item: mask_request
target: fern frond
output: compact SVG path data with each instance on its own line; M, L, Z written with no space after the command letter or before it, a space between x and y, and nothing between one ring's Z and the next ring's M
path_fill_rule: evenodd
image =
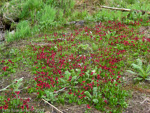
M139 70L143 70L141 66L138 65L133 63L134 64L131 64L133 68Z
M137 73L130 70L125 70L128 72L135 75L136 73L137 75Z
M137 65L141 67L142 67L142 60L138 59L137 60Z
M146 73L150 74L150 65L148 65L146 71Z

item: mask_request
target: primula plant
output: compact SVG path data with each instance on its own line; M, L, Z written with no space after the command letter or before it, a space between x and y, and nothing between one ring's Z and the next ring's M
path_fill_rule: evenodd
M130 70L128 70L126 71L132 74L137 75L137 77L133 79L136 80L140 80L138 81L145 80L150 80L150 63L146 68L146 70L143 65L142 60L138 59L137 60L137 64L134 64L134 62L131 66L135 69L135 72Z

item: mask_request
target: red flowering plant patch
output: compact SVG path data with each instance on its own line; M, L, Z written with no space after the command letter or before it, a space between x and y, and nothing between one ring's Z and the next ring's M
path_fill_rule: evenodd
M88 108L94 107L99 110L104 111L108 111L113 112L117 111L120 112L124 108L128 106L125 100L127 96L127 92L123 90L122 86L121 77L124 67L126 67L126 62L133 56L129 55L133 53L134 58L138 57L136 54L144 55L149 53L150 48L150 44L148 40L144 37L140 37L136 31L135 33L133 29L122 23L117 21L109 21L105 23L97 25L93 28L87 27L77 30L75 30L75 33L68 36L64 35L60 37L56 34L45 37L45 41L49 44L41 46L37 44L35 46L32 43L30 51L35 54L34 58L29 57L34 61L33 66L33 72L35 76L34 81L35 79L36 86L29 88L29 92L37 91L39 98L43 98L52 103L55 102L67 103L71 103L86 104ZM140 25L140 23L136 21L135 25Z
M2 96L0 96L1 101L0 106L0 111L5 113L10 112L17 112L22 113L27 112L29 113L33 111L34 110L33 105L30 109L28 104L30 100L29 98L25 99L22 99L19 95L20 91L14 91L16 92L12 92L8 94L6 92L4 97Z
M20 92L19 87L21 86L23 78L21 78L17 80L16 79L12 82L13 83L4 88L0 90L1 94L0 99L0 112L4 113L13 112L18 112L20 113L29 112L29 113L34 110L33 105L30 109L28 103L30 100L29 98L25 99L21 98L19 94L20 94Z
M17 64L13 63L15 62L9 59L7 60L0 60L0 69L1 67L0 71L2 72L0 75L0 77L6 76L10 74L11 73L15 73L16 72L15 68L17 68Z

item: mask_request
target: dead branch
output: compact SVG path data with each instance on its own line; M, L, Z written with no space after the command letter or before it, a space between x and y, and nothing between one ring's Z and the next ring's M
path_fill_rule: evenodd
M13 19L8 17L4 14L3 16L6 20L7 19L13 23L16 23Z
M0 89L0 93L2 91L4 91L13 84L16 82L14 82L4 88L2 89ZM15 80L18 81L24 78L24 77L19 78L21 79Z
M110 7L106 6L101 6L101 8L104 8L114 10L119 10L124 12L124 11L128 12L135 11L139 13L140 12L142 12L142 14L148 13L146 14L150 15L150 12L141 10L135 10L123 8Z
M130 9L120 8L112 7L104 6L100 6L103 8L115 10L125 11L130 12L132 10Z
M150 103L150 99L148 98L147 98L142 102L139 103L142 104L146 101L149 101Z
M48 104L53 108L59 112L62 113L64 113L58 109L54 106L45 100L43 98L42 100Z
M56 94L65 90L67 87L65 87L61 89L53 93L57 93Z

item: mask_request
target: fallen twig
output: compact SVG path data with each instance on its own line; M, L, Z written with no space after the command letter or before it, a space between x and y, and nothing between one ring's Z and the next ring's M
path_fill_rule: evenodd
M53 108L59 112L62 113L64 113L58 109L54 106L45 100L43 98L42 100L48 104Z
M3 17L14 23L16 23L13 19L6 17L5 13L3 16Z
M132 9L120 8L112 7L104 6L100 6L103 8L115 10L118 10L130 12L131 10Z
M0 90L0 91L4 91L13 84L16 82L14 82L4 88ZM15 80L18 81L24 78L24 77L19 78L21 79Z
M139 103L142 104L146 101L150 101L150 99L148 98L147 98L142 102Z
M142 14L148 13L146 14L150 15L150 12L141 10L135 10L123 8L110 7L106 6L101 6L101 8L112 9L113 10L117 10L129 12L134 11L138 12L142 12Z
M54 92L55 93L57 94L58 93L65 90L67 88L65 87L59 90Z

